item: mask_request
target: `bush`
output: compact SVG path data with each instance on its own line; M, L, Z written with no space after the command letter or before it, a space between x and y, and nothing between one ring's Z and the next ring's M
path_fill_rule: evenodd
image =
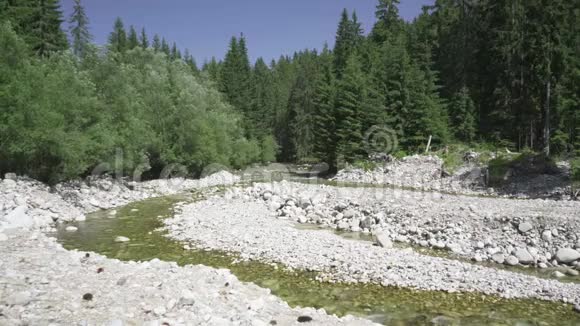
M273 136L266 136L262 138L261 147L261 152L262 152L261 156L262 163L267 163L274 162L276 161L276 157L278 153L278 145L275 140Z

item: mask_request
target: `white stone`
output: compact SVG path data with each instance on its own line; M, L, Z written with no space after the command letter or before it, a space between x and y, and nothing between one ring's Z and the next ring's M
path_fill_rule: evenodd
M517 260L519 259L514 256L508 256L505 260L505 264L510 266L514 266L518 265L519 261Z
M4 226L5 229L24 228L30 228L33 224L33 220L27 213L28 208L25 206L19 206L13 210L9 213L4 218L6 222Z
M123 236L119 236L115 238L115 242L120 243L128 242L131 240L128 238Z
M555 258L559 263L563 263L568 264L580 259L580 252L570 248L563 248L559 249L555 256Z
M547 242L551 242L552 240L552 232L549 230L545 230L542 234L542 239Z
M377 242L381 247L389 249L393 248L393 244L391 240L387 234L385 233L380 233L376 235Z
M533 229L533 227L530 223L526 222L524 222L519 224L518 229L521 233L526 233Z
M65 230L68 232L74 232L78 231L78 228L74 226L67 226Z

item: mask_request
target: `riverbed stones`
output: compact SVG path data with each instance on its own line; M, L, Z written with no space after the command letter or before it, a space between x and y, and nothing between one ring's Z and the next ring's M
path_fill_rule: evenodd
M495 254L492 256L492 260L496 263L499 264L503 264L505 262L506 258L504 254L498 253L500 254Z
M519 261L518 258L512 255L509 255L505 260L505 264L510 266L514 266L518 265Z
M376 237L377 243L382 247L388 249L394 248L393 247L393 243L389 237L386 233L380 233L376 235Z
M74 232L78 231L78 228L74 226L68 226L64 229L68 232Z
M547 242L551 242L553 237L552 232L551 230L545 230L542 234L542 240L543 240Z
M12 306L16 305L20 306L24 306L29 304L31 301L33 297L32 293L28 291L21 291L12 294L6 297L5 301L4 299L6 305Z
M525 222L523 222L519 224L518 228L519 232L524 233L524 234L532 230L533 229L533 225L531 223Z
M580 252L571 248L562 248L557 251L557 252L555 256L555 259L560 263L568 264L580 259Z
M526 265L531 264L534 262L534 258L526 248L517 248L514 253L514 255L518 260L519 263Z
M130 238L122 236L117 236L114 241L118 243L123 243L130 242Z
M553 277L556 278L561 279L559 278L564 278L566 275L560 271L554 271L552 274Z

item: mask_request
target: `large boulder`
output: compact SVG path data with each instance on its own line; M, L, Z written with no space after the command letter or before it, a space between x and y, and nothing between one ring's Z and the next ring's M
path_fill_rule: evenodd
M518 260L520 264L525 264L525 265L534 263L534 258L527 249L523 248L519 248L515 250L514 255Z
M33 220L27 213L28 208L25 206L18 206L4 217L3 229L27 228L30 228L33 224Z
M563 248L559 249L555 256L555 258L559 263L563 263L568 264L580 259L580 252L571 248Z

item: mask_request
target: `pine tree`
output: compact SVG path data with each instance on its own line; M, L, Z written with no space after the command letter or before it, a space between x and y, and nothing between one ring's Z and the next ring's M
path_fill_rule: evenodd
M191 68L192 72L196 75L198 75L199 71L197 64L194 58L190 53L188 49L186 49L184 55L184 60L187 65Z
M336 123L335 110L336 82L333 67L333 57L326 43L319 58L320 66L320 77L317 81L314 91L313 100L315 109L314 110L314 150L315 154L322 162L326 162L331 167L336 167Z
M309 160L314 157L314 146L315 126L314 117L316 112L316 108L314 100L314 92L317 81L320 77L318 68L317 55L316 51L311 51L307 50L296 54L295 61L298 66L297 75L295 82L291 90L290 97L288 103L288 114L289 136L292 140L291 146L284 151L286 155L290 155L290 157L299 161Z
M54 52L66 49L68 45L65 33L61 29L61 25L63 21L58 0L39 0L34 6L33 18L31 24L31 37L28 41L35 53L40 56L46 56Z
M469 142L474 142L477 129L475 114L475 106L469 94L469 90L467 88L463 88L452 99L449 110L450 112L451 122L454 127L455 135L458 139Z
M70 26L70 32L72 40L72 49L74 54L79 57L84 57L92 39L92 37L89 31L89 20L84 8L81 3L81 0L74 0L73 11L71 15L69 20Z
M159 52L161 49L161 44L160 37L156 34L155 33L153 40L152 46L155 52Z
M273 111L274 107L273 76L271 71L262 58L258 58L255 64L252 72L251 83L252 90L251 99L251 107L249 112L249 116L253 130L253 134L259 139L271 134L274 126L274 121L275 115Z
M356 13L353 13L353 20L349 20L348 12L345 8L342 13L338 28L336 35L336 39L334 51L334 67L336 75L340 79L344 70L346 67L346 63L348 59L356 50L362 38L362 30L360 24L357 20Z
M171 50L169 46L169 45L165 39L166 38L162 38L161 45L161 49L160 47L161 52L162 52L169 58L171 55Z
M143 29L142 27L140 37L139 43L140 41L140 46L144 49L150 48L149 47L149 40L147 34L144 27Z
M121 18L117 18L114 24L114 28L112 32L109 37L109 46L111 51L116 52L122 53L126 50L128 46L126 33L123 22Z
M214 82L215 83L219 83L221 80L221 68L222 64L221 63L217 61L215 57L211 57L213 58L208 62L205 62L202 68L202 72L206 73L210 80Z
M226 95L227 101L246 116L246 124L248 123L247 114L249 108L250 96L249 88L251 70L245 40L242 34L239 40L234 37L231 39L228 52L225 57L220 72L220 77L219 88Z
M377 19L371 34L373 39L377 44L381 44L387 40L392 36L397 36L401 33L404 24L399 15L398 4L399 6L399 0L379 0L379 4L377 5L375 14Z
M138 45L140 45L137 33L134 27L135 26L130 26L130 29L127 42L128 48L129 49L133 49L140 46Z
M342 79L338 81L337 85L336 106L336 127L337 149L337 157L346 161L351 162L358 160L362 157L363 149L363 140L361 116L361 111L364 105L366 81L362 69L359 57L355 55L351 55L347 61L347 65Z

